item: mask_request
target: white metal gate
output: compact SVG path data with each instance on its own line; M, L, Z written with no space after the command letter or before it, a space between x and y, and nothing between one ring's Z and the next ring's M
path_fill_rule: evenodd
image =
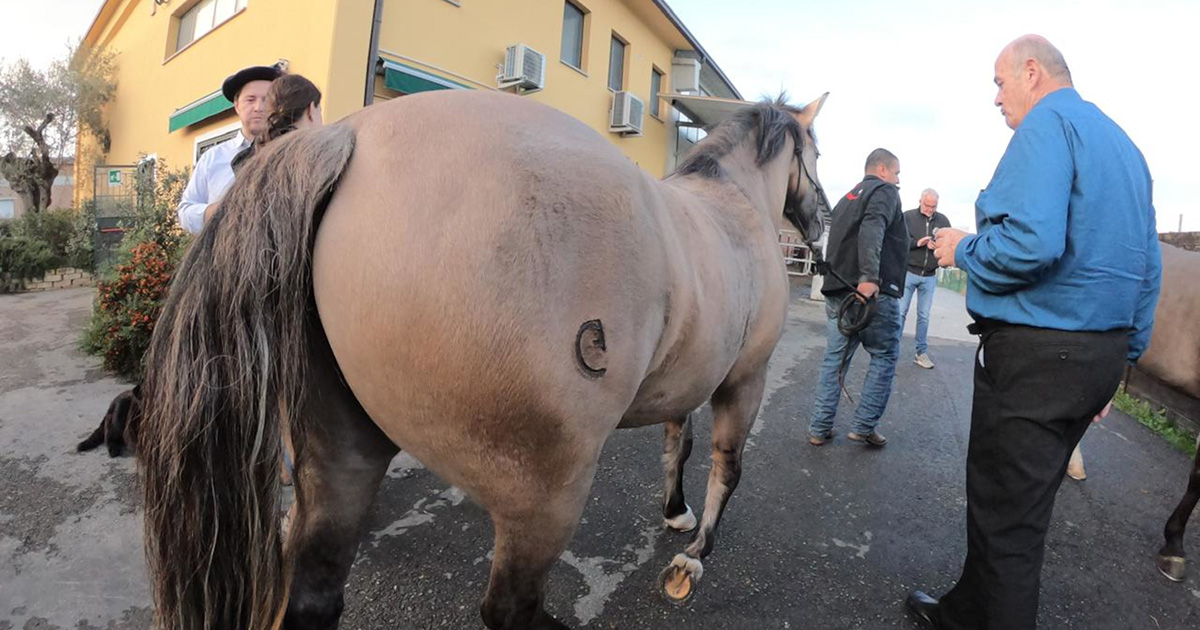
M779 243L783 250L784 259L788 268L787 273L792 276L802 276L811 275L814 262L811 251L803 240L798 232L792 230L782 229L779 233Z

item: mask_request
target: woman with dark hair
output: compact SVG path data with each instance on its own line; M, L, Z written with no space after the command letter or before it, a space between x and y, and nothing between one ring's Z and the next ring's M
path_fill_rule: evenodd
M284 74L273 81L266 98L267 115L267 129L251 145L235 156L231 164L235 171L264 144L292 131L322 125L321 92L311 81L298 74Z
M293 130L322 125L321 92L311 81L298 74L285 74L274 81L267 95L268 125L264 141L270 141Z

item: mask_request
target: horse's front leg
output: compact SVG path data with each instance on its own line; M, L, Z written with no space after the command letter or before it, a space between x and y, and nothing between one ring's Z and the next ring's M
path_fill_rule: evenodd
M691 414L664 422L665 432L663 455L664 477L663 510L664 522L667 527L682 532L692 531L696 526L697 520L692 510L685 500L683 490L683 475L684 465L691 453L693 444L693 435Z
M726 382L717 389L711 401L714 414L712 457L713 463L708 482L705 504L700 524L693 539L684 552L677 555L659 577L659 588L668 599L677 603L684 603L690 599L703 573L702 561L713 549L717 527L725 507L740 479L742 454L747 436L759 409L765 384L765 366L753 374L736 382Z
M1175 581L1183 581L1185 574L1185 555L1183 542L1185 527L1189 517L1200 500L1200 439L1197 439L1197 452L1186 493L1166 524L1164 531L1165 544L1158 553L1157 565L1161 573L1169 579Z

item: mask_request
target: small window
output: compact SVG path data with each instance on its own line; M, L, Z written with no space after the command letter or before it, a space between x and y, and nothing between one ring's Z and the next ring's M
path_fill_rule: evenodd
M614 91L620 91L624 89L623 82L625 66L626 48L628 45L614 34L611 41L610 56L610 63L608 81L608 87Z
M180 50L201 37L231 17L246 6L247 0L202 0L181 15L178 22L179 26L176 42L176 51Z
M237 9L237 0L216 0L214 7L214 26L235 13Z
M196 27L197 11L195 8L182 15L180 19L176 51L180 50L188 45L194 40Z
M0 220L9 219L15 219L15 199L8 198L6 199L0 199Z
M660 117L660 112L659 95L662 83L663 73L656 68L652 69L650 97L650 110L652 115L656 117Z
M203 154L212 148L235 137L239 133L239 129L233 129L233 130L205 140L200 141L196 145L194 161L198 163Z
M580 8L568 0L564 5L564 9L561 54L561 61L578 69L582 69L584 22L585 14Z
M682 157L690 147L706 137L707 133L701 128L688 124L693 122L685 113L678 112L679 124L676 126L678 137L677 143L679 148L678 153Z

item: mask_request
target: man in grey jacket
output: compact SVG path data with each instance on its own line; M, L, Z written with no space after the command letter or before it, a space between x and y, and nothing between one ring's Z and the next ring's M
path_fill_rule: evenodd
M830 439L840 396L839 384L857 347L861 344L872 357L852 428L847 439L880 449L888 442L876 429L890 396L896 365L900 334L898 299L902 297L908 239L898 192L900 165L896 156L885 149L876 149L867 157L864 179L842 198L833 211L826 257L829 267L821 290L825 296L827 319L827 346L819 378L809 433L809 443L819 447ZM875 313L867 326L847 337L838 325L845 302L855 299L875 299Z
M939 197L937 191L927 187L921 194L919 208L904 212L904 217L909 236L909 250L904 292L900 307L902 331L906 320L914 293L918 294L918 306L914 363L923 368L932 369L934 364L928 355L928 334L931 308L936 288L937 259L933 252L933 234L936 229L950 227L950 219L937 211Z

